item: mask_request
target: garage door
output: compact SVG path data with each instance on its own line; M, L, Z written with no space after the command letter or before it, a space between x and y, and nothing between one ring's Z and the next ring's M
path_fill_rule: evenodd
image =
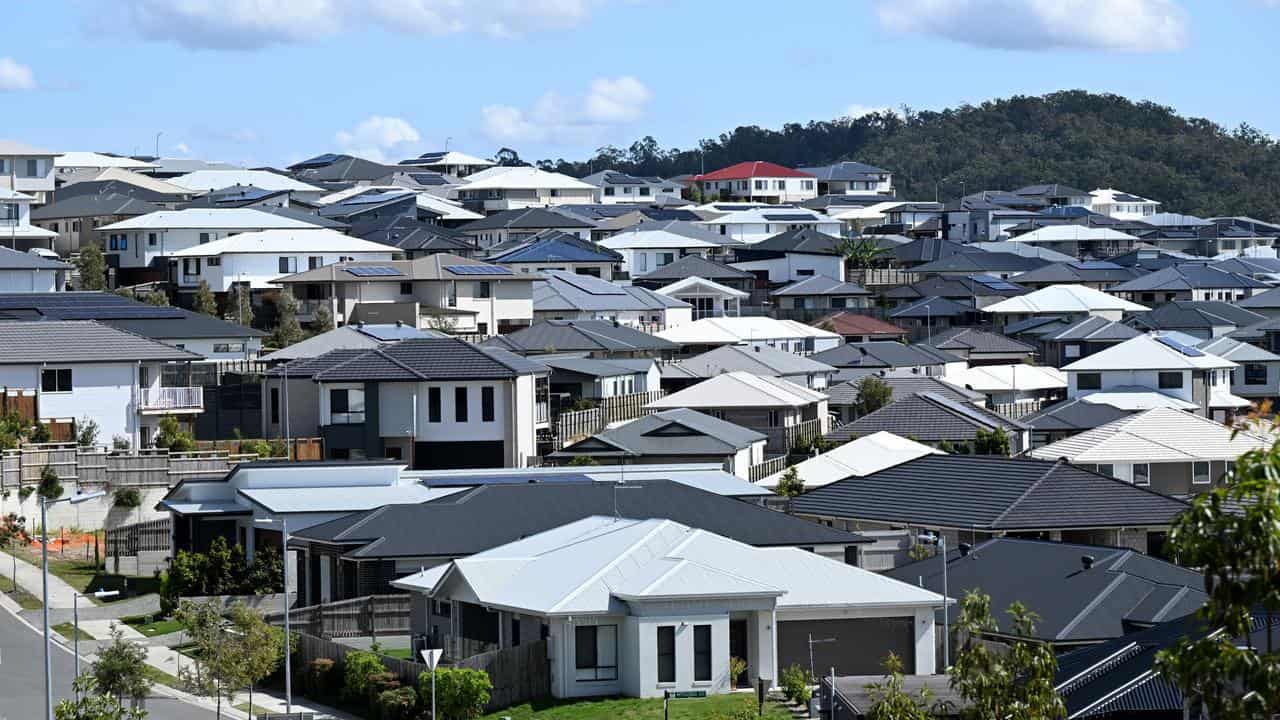
M813 639L813 665L815 673L825 676L833 666L838 675L874 675L883 673L883 661L890 652L896 653L909 673L914 667L915 660L913 619L906 617L824 620L780 621L778 625L778 660L780 669L796 664L805 669L809 667L809 637ZM820 639L834 641L819 643Z
M504 467L504 443L500 441L474 441L470 442L416 442L414 458L414 469L441 469L498 468Z

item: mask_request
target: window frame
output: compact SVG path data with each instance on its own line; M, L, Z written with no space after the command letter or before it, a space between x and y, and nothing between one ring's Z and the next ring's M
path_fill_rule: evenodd
M1132 484L1142 487L1148 487L1151 483L1151 463L1136 463L1132 465L1131 480ZM1144 469L1142 476L1146 482L1139 482L1139 467Z
M1102 376L1100 372L1080 372L1076 374L1076 390L1101 390L1102 384ZM1090 382L1087 384L1084 383L1085 378L1089 378Z
M693 682L711 682L713 674L713 627L709 624L693 625Z
M1212 467L1210 461L1193 461L1191 471L1192 476L1191 481L1192 485L1208 485L1212 484L1212 478L1211 473ZM1197 473L1197 466L1204 466L1204 470L1203 474ZM1203 480L1196 479L1203 476Z
M574 661L574 679L578 682L603 682L616 681L618 677L618 640L617 625L575 625L574 630L575 656ZM600 657L600 638L602 631L612 634L613 640L611 647L613 652L612 665L602 665L600 661L609 659ZM591 671L593 677L581 677L583 671ZM589 649L589 657L584 658L585 651ZM584 660L590 663L584 665Z
M458 423L464 423L469 422L469 395L467 386L456 386L454 389L454 421Z
M656 680L659 685L675 684L678 676L676 650L677 645L675 636L676 626L672 625L660 625L655 628L655 644ZM669 663L669 667L664 667L664 660Z
M40 375L40 382L41 394L67 394L73 392L74 388L73 368L52 368L41 368ZM52 383L47 383L46 378L52 378ZM52 385L52 390L47 386Z
M442 423L442 388L438 387L429 387L427 404L428 408L428 423Z
M1183 389L1185 385L1183 372L1179 371L1158 371L1157 385L1158 389ZM1173 378L1176 378L1176 384L1173 384Z
M481 387L481 422L494 422L496 414L496 395L494 386L490 386L486 385Z

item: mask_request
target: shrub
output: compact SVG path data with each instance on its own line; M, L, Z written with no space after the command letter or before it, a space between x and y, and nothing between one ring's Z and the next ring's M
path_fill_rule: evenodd
M365 699L368 706L375 718L379 716L381 695L385 692L395 690L401 687L396 674L386 671L374 673L367 678L366 685L366 695Z
M46 500L50 501L55 500L62 496L63 492L63 487L56 471L50 466L46 464L41 471L39 484L37 490L40 496Z
M461 668L437 668L436 675L437 712L442 717L463 720L479 717L490 699L492 684L488 674L483 671ZM431 672L425 672L419 675L419 692L423 705L429 707L431 703Z
M367 695L370 677L378 673L384 673L386 669L377 653L365 651L356 651L347 654L344 663L343 697L350 700L357 700L364 699Z
M810 677L808 671L802 668L797 664L793 664L783 670L781 677L781 686L784 696L790 701L801 704L807 704L812 694Z
M332 695L335 689L334 685L337 674L334 670L336 663L332 658L317 658L308 664L304 681L304 686L309 696L318 699L323 699Z
M20 487L18 493L19 501L23 502L34 492L35 488L34 486L26 485Z
M377 714L381 720L413 720L416 716L417 693L411 688L400 687L384 691L378 696L377 707Z
M748 663L742 658L738 657L730 657L729 672L730 686L734 688L738 687L741 676L745 671Z
M191 452L196 447L194 438L190 432L183 429L175 416L165 416L158 424L159 431L154 442L155 446L159 448L166 448L172 452Z
M141 495L139 490L135 488L120 488L115 491L113 497L113 505L117 507L129 509L141 506Z
M28 436L29 443L48 443L52 441L51 432L47 424L36 421Z
M794 498L804 492L804 484L803 479L799 477L796 466L789 466L778 481L776 489L777 493L789 498Z
M100 431L98 423L94 420L86 416L75 423L76 440L78 445L82 447L91 446L95 445Z
M128 437L117 435L112 437L112 449L118 451L127 451L131 449L131 441Z

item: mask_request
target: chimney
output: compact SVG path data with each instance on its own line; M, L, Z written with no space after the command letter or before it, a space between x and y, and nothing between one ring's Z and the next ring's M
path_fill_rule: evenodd
M1090 555L1083 555L1081 559L1082 566L1084 570L1088 570L1092 569L1096 560L1094 556Z

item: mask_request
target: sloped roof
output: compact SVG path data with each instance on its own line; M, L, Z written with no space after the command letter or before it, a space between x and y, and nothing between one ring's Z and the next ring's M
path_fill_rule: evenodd
M813 323L816 327L822 327L843 336L848 335L891 335L903 337L907 336L907 331L897 326L867 315L849 311L839 311L818 320Z
M940 378L931 376L880 371L874 375L891 389L892 393L891 397L901 397L912 394L923 393L933 393L960 403L985 404L987 398L984 394L945 382ZM829 386L825 391L830 397L830 405L854 405L859 399L858 385L862 378L857 378Z
M1139 242L1138 238L1132 235L1109 228L1089 226L1071 223L1047 225L1038 229L1010 238L1010 242L1028 243L1043 242L1068 242L1072 241L1093 242Z
M1104 403L1087 402L1084 398L1075 398L1044 407L1038 411L1021 417L1020 421L1030 426L1034 430L1043 432L1088 430L1130 415L1131 411L1126 410Z
M782 232L752 244L747 249L753 252L760 251L806 254L833 255L843 255L839 248L841 242L840 238L820 232L811 227L802 227Z
M870 341L859 343L850 343L815 354L811 357L816 361L842 368L890 368L937 365L948 363L964 363L964 359L923 343L909 345L894 341Z
M727 244L729 239L692 222L676 220L660 221L649 220L632 226L600 241L601 246L616 250L634 248L717 248Z
M1280 362L1280 356L1250 343L1240 341L1231 337L1218 337L1198 344L1197 348L1209 353L1237 363L1254 362Z
M793 466L807 491L847 478L865 476L922 456L932 454L945 454L934 448L892 433L880 431L851 440L828 451L803 461ZM761 479L756 484L774 489L786 470Z
M638 286L623 286L595 277L560 270L544 270L540 272L542 280L533 285L533 303L535 311L544 312L564 310L585 311L641 310L642 311L690 307L687 303Z
M715 280L754 279L754 274L692 254L680 258L664 266L642 275L635 276L632 280L641 281L676 280L695 276Z
M468 233L479 231L501 229L558 229L562 228L581 229L591 228L593 225L577 217L542 208L530 208L500 211L462 226L458 229Z
M1142 332L1122 323L1097 316L1089 316L1069 324L1064 327L1054 327L1048 332L1039 335L1044 341L1064 341L1077 340L1097 342L1114 341L1118 342L1138 336Z
M558 230L543 230L531 237L504 248L495 247L487 260L494 263L539 263L586 262L619 263L624 258L615 251Z
M973 307L944 297L930 296L909 303L892 311L888 317L896 319L920 319L954 317L976 312Z
M1116 265L1112 263L1083 263L1076 262L1058 262L1028 271L1017 276L1017 281L1022 284L1047 283L1125 282L1143 274L1135 268Z
M792 283L771 293L772 296L811 296L815 295L830 296L867 296L872 295L869 291L855 283L843 281L822 275L815 275Z
M8 248L0 247L0 269L9 270L66 270L72 268L70 264L48 258L29 252L22 252Z
M665 286L655 289L657 293L672 297L676 296L687 291L692 295L710 293L743 299L748 298L750 293L723 285L708 279L693 275Z
M279 216L253 208L191 208L180 210L160 210L99 227L100 231L116 231L180 229L217 229L240 230L295 229L300 230L316 229L318 225L312 222Z
M285 190L303 192L322 192L322 189L280 174L259 170L227 169L204 169L171 178L168 182L194 192L205 192L227 188L236 185L251 185L270 190Z
M377 325L349 324L313 336L264 356L260 359L267 362L289 361L304 358L316 357L337 349L354 350L371 349L404 339L427 338L446 338L445 334L432 330L420 330L411 326L399 325Z
M814 178L812 174L764 161L747 161L734 164L729 166L706 174L695 176L696 181L712 181L767 177Z
M1107 293L1086 286L1068 284L1049 286L1026 294L1001 301L983 308L984 312L995 313L1042 314L1057 313L1072 313L1117 310L1129 312L1142 312L1150 309L1145 306L1121 299Z
M564 174L544 171L530 166L514 167L498 166L470 174L463 179L461 189L471 191L489 189L549 189L593 191L596 187Z
M1236 367L1235 363L1201 351L1187 348L1171 341L1163 341L1154 335L1140 335L1107 348L1062 367L1066 371L1086 371L1152 369L1172 370L1181 369L1210 369Z
M318 382L340 382L369 380L390 381L421 381L439 379L507 379L522 375L548 373L546 366L498 348L475 346L458 339L406 339L391 345L362 351L352 356L345 350L335 350L313 359L317 363L323 363L332 353L341 353L339 362L315 372L312 376ZM289 376L295 374L290 367Z
M325 228L311 227L296 229L273 229L240 233L171 253L169 257L208 257L226 254L248 253L307 252L319 253L324 252L381 253L390 256L394 251L393 247L359 239Z
M606 320L589 319L585 320L555 320L538 322L528 327L488 339L482 344L487 346L502 347L521 353L602 351L607 352L653 352L677 349L675 344L640 330Z
M779 320L763 316L742 316L704 318L658 332L657 336L679 344L693 345L746 342L765 342L778 339L815 338L838 339L838 335L791 320Z
M960 327L951 327L932 334L932 345L940 350L949 351L962 350L974 353L1019 353L1032 354L1036 351L1034 347L1000 334L976 328Z
M162 206L126 195L113 193L88 193L61 199L32 210L31 221L41 221L68 218L77 218L112 215L144 215L164 210Z
M1263 289L1271 286L1245 275L1198 263L1183 263L1145 274L1111 288L1111 292L1175 291L1179 290L1228 288L1233 289Z
M1267 438L1230 427L1201 416L1170 408L1155 408L1117 419L1101 426L1031 451L1030 456L1046 459L1066 458L1074 463L1187 462L1195 460L1234 460L1249 450L1270 448L1272 442Z
M1017 391L1066 390L1067 378L1065 373L1057 368L1019 363L993 365L981 365L947 373L942 379L959 387L963 387L986 393Z
M1047 261L1033 257L1011 253L980 252L956 253L912 268L912 272L918 273L965 272L979 273L998 272L1017 272L1028 271L1045 266Z
M553 455L564 457L594 454L640 456L649 455L672 456L698 456L731 454L767 439L766 435L687 408L675 408L657 412L599 432L592 437L569 446Z
M955 441L967 442L974 439L978 430L988 431L1002 429L1012 434L1026 429L1025 425L969 403L959 402L938 394L924 392L897 397L889 404L840 427L827 434L827 440L846 442L853 438L884 431L928 442Z
M822 181L845 181L874 179L880 175L889 175L890 171L869 164L853 161L843 161L829 165L817 167L805 167L799 168L800 171L809 174Z
M1204 329L1224 326L1245 327L1266 321L1268 317L1223 301L1172 301L1155 307L1149 312L1135 317L1133 321L1137 326L1154 329Z
M648 407L661 409L678 408L774 407L802 407L827 399L826 395L779 378L752 374L740 371L733 371L718 375L649 403Z
M162 361L190 361L202 359L200 355L91 320L61 321L47 320L36 322L14 321L0 321L0 365L53 363L68 364L106 362Z
M742 371L760 375L783 376L806 374L822 374L835 372L835 368L820 362L766 345L743 346L739 345L725 345L679 362L677 366L696 377L711 377L726 371Z

